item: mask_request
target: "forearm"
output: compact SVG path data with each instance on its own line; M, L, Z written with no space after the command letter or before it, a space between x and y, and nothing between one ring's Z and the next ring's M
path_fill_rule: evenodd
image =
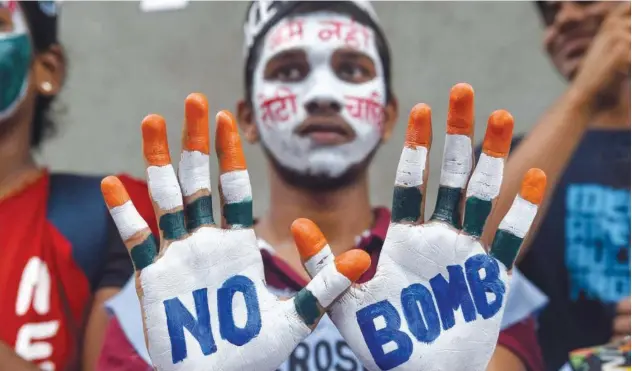
M557 185L558 181L570 159L581 140L590 122L591 117L589 107L585 98L582 94L571 87L548 111L539 121L533 129L520 143L519 147L512 150L504 170L504 178L497 204L486 226L485 233L485 240L490 242L503 216L506 214L519 190L524 174L531 168L541 168L547 176L547 190L545 194L548 198ZM547 203L545 199L531 230L536 230L541 218L546 212Z
M84 344L82 358L82 371L93 371L96 367L103 343L106 329L109 321L109 316L105 307L105 302L110 298L120 291L119 288L104 288L97 292L93 301L92 309L86 327Z
M38 367L32 364L18 356L9 346L4 343L0 341L0 370L23 371L39 371Z

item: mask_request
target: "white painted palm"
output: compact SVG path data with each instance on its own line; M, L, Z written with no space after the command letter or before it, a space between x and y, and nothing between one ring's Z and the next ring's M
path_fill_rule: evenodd
M112 216L129 251L136 270L136 286L141 306L148 350L154 367L159 370L222 370L274 370L287 358L301 340L311 332L331 303L369 267L370 259L366 253L359 251L347 252L325 266L313 280L291 300L281 300L266 289L262 260L253 228L251 187L235 121L228 112L220 112L217 117L216 146L219 161L222 210L222 228L217 226L213 218L209 163L208 108L206 98L199 94L191 94L185 102L185 127L183 131L183 149L177 178L171 164L164 118L151 114L142 123L144 157L148 165L148 183L161 234L159 254L147 224L139 215L120 181L114 177L106 177L102 183L102 190Z
M510 147L513 124L512 116L504 111L496 111L490 116L481 158L471 178L473 118L473 89L467 84L458 84L451 92L441 183L435 214L426 223L423 217L423 196L427 179L428 153L431 141L431 114L429 106L418 104L411 112L405 145L398 167L394 191L392 220L379 260L375 276L364 284L352 286L331 308L328 313L353 351L369 370L443 371L448 370L484 371L495 348L510 280L510 269L525 235L530 227L543 194L546 178L540 169L531 169L525 176L520 193L499 228L490 252L478 239L501 186L504 161ZM296 239L309 274L315 276L334 259L321 233L309 243ZM297 233L319 233L315 225L305 222L292 228ZM463 223L460 210L464 194L466 198Z

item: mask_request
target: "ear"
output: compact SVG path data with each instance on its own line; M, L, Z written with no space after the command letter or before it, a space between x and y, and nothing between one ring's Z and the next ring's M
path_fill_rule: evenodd
M257 126L255 121L254 114L253 110L251 105L244 100L239 100L237 107L237 118L239 126L243 133L243 137L251 144L256 144L259 140L259 135Z
M40 95L49 96L56 96L62 88L66 75L65 56L62 47L56 44L51 46L48 50L41 52L37 52L34 57L34 67L33 65L35 87Z
M382 141L383 143L389 140L391 136L398 118L398 102L396 97L392 93L390 99L387 103L384 109L384 118L382 132Z

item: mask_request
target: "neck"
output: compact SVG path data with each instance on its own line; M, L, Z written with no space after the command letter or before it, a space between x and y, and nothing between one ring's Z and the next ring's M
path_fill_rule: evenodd
M612 130L630 129L630 118L631 110L630 101L631 97L630 92L630 80L625 80L621 85L617 92L616 96L615 103L608 106L608 108L601 111L597 114L591 124L591 128L597 129Z
M31 152L30 143L30 125L16 124L7 121L5 122L0 122L0 195L10 193L14 188L19 186L25 178L31 175L38 170L37 166ZM4 131L2 126L5 126Z
M289 226L296 218L308 218L317 224L327 239L335 256L355 246L355 238L371 226L373 222L373 214L371 206L368 185L368 175L366 170L358 177L357 181L343 188L327 192L317 193L310 190L295 187L286 183L276 172L274 168L270 166L270 208L264 217L260 219L257 228L258 235L274 246L294 246Z

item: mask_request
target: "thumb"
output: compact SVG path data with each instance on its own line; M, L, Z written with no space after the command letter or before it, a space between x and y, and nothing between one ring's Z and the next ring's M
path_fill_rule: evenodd
M291 231L300 255L302 263L311 278L315 277L322 269L333 261L334 257L328 244L322 232L314 222L305 218L299 218L294 221L291 226Z
M313 328L331 304L359 278L369 268L371 261L370 256L362 250L354 249L344 253L334 259L330 249L318 227L308 219L298 219L292 225L292 231L305 267L313 278L308 285L294 296L294 308L307 327Z

